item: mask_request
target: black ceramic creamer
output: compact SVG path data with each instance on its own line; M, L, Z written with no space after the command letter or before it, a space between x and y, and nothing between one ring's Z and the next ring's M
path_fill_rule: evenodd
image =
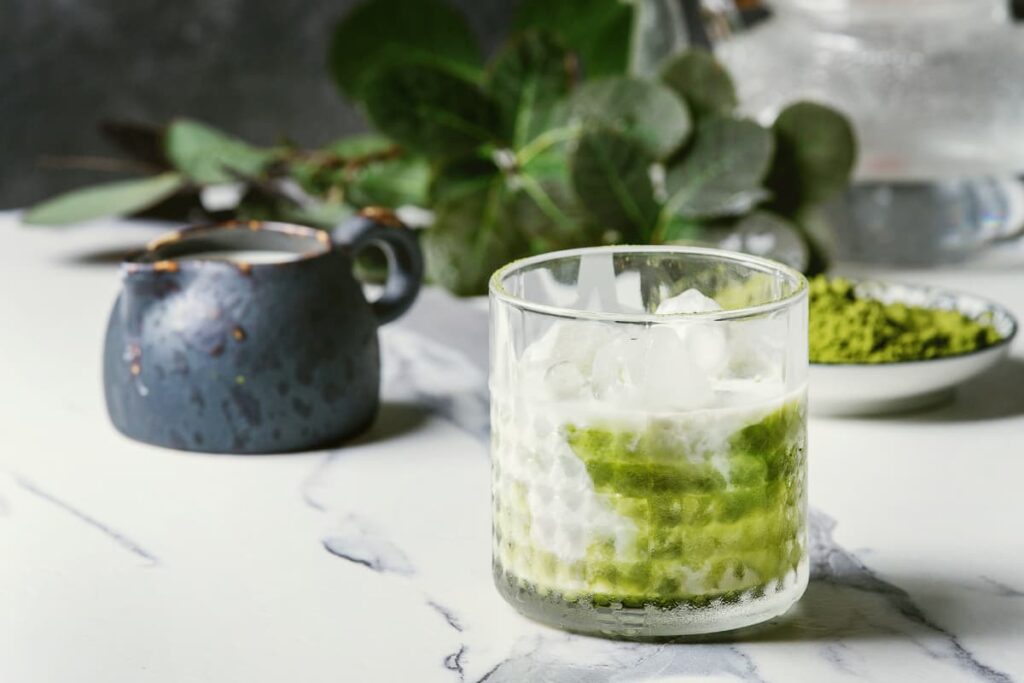
M377 412L380 375L377 327L404 313L416 296L422 274L422 260L414 235L384 214L376 213L383 223L361 215L330 233L296 225L264 222L236 222L185 229L155 241L144 253L122 264L123 287L109 321L104 350L104 383L108 410L115 427L130 437L160 446L210 452L251 453L299 450L333 443L362 431ZM373 243L383 249L390 266L381 298L370 304L353 274L354 252Z

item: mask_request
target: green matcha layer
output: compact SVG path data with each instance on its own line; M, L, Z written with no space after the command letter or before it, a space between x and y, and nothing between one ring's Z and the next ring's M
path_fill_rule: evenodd
M524 483L519 483L518 501L504 501L495 517L498 569L521 590L573 602L581 599L600 605L676 607L680 605L703 606L714 600L734 601L747 594L757 595L780 588L786 576L797 569L804 555L804 491L805 425L803 400L794 400L730 433L724 441L711 446L691 433L679 434L680 424L669 418L653 420L641 430L614 428L608 425L566 426L563 433L572 452L584 465L596 492L613 511L632 521L637 533L626 546L612 537L590 539L585 558L567 561L528 542L531 521Z

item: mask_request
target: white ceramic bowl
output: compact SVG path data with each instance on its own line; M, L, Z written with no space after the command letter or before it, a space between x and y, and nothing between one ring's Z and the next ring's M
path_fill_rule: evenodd
M929 308L954 309L974 319L984 318L994 326L1002 338L994 345L974 352L920 361L903 361L871 364L865 363L811 364L809 380L809 410L816 415L874 415L909 411L926 407L947 399L959 384L982 373L999 362L1006 356L1018 326L1016 320L1004 307L976 296L923 286L872 281L863 281L856 284L856 295L891 303L898 302Z

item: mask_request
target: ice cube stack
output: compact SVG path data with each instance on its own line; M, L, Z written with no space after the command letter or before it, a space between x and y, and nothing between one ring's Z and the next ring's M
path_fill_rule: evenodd
M598 402L608 407L631 408L648 411L674 412L713 407L721 404L724 390L731 386L730 367L774 367L758 358L762 349L735 327L728 331L709 319L687 319L686 314L714 312L722 309L715 301L695 289L689 289L676 296L662 300L655 313L665 317L665 323L616 324L591 321L555 322L545 334L526 349L521 358L520 377L531 397L543 400ZM778 378L756 377L758 383Z

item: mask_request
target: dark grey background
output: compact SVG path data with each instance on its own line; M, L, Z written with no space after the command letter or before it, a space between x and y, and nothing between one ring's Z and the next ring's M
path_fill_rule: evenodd
M271 143L282 133L302 144L315 145L366 126L361 113L342 99L328 77L324 60L332 26L357 0L0 0L0 209L23 206L65 189L119 176L52 167L51 157L112 155L112 149L96 134L97 121L107 118L131 119L160 124L179 114L198 118L257 143ZM516 0L448 0L465 12L482 45L492 48L505 35Z

